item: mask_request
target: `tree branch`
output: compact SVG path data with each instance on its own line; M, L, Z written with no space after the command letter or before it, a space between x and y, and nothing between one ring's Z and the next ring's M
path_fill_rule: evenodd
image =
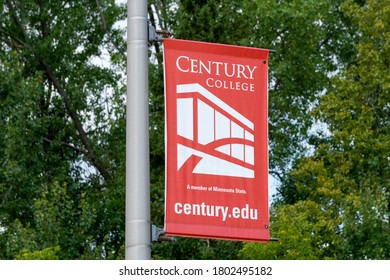
M64 88L52 69L49 64L45 60L41 53L36 52L36 56L43 67L46 74L48 78L53 84L56 89L62 98L67 111L70 116L75 127L79 135L81 141L84 147L83 154L85 154L92 164L106 180L110 179L111 177L107 167L104 164L97 156L93 148L83 127L78 115L76 111L73 107ZM20 28L22 39L16 40L20 43L24 41L24 45L27 43L28 35L25 27L22 21L18 15L17 16L16 9L14 3L10 0L6 0L8 8L10 12L12 19L16 25ZM7 34L4 30L0 30L2 34ZM16 36L11 36L11 38L17 39Z
M110 179L110 174L106 166L99 159L95 153L90 143L87 135L84 129L77 113L73 107L68 97L64 88L49 65L46 62L44 58L40 55L39 60L44 67L46 75L53 84L56 89L61 96L68 112L79 135L81 141L85 149L85 152L83 152L97 169L102 176L106 179Z
M88 156L88 152L87 151L83 149L72 145L66 142L58 141L51 140L45 137L44 136L43 141L44 141L48 143L56 143L56 142L62 145L75 151L79 153L81 153L87 156Z
M157 42L153 42L153 45L155 49L156 55L155 55L158 61L158 64L161 65L163 63L162 58L163 57L159 56L160 50L160 44ZM152 25L152 26L156 27L156 21L154 15L153 9L152 8L152 4L150 4L149 3L148 8L149 19Z
M27 32L24 26L20 20L19 19L18 15L15 13L16 9L12 1L8 0L6 0L8 8L13 20L14 21L16 25L20 27L22 32L24 41L26 41L27 37Z
M107 35L109 40L113 45L119 53L123 54L125 51L124 49L119 47L119 46L113 39L110 32L109 32L106 21L104 15L103 11L100 5L99 0L96 0L96 3L98 11L100 15L102 21L102 25L103 29Z
M274 170L270 170L269 173L271 175L275 177L277 177L277 179L281 182L283 178L281 174L278 172Z

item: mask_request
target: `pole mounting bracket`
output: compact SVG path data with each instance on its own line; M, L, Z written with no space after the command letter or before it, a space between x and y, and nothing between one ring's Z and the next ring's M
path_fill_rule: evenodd
M154 225L153 224L151 229L152 237L152 242L167 241L173 242L175 237L165 236L165 230L158 227Z
M163 30L156 30L156 29L153 25L149 24L148 25L148 39L149 45L156 42L162 42L164 37L165 38L172 37L173 35L173 33L169 31Z

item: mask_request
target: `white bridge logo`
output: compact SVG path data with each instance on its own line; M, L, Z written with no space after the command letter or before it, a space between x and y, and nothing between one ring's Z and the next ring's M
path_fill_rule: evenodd
M198 174L204 174L222 176L228 176L250 178L254 178L254 124L234 109L199 84L198 83L177 85L177 133L178 137L177 154L177 167L178 171L184 164L192 164L192 172ZM192 156L195 156L194 160L188 161Z

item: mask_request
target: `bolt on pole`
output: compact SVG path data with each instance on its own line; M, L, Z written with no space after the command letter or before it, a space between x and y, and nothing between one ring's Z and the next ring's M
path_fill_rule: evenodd
M147 0L128 0L127 41L127 78L126 131L126 202L125 255L125 260L146 260L151 258L151 235L150 212L150 192L149 169L149 125L148 102L148 41Z

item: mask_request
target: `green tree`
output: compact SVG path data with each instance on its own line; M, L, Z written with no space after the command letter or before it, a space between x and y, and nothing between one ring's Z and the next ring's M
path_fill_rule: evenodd
M0 258L114 259L123 257L124 232L125 108L125 88L124 77L126 62L124 32L114 24L126 17L126 7L116 5L114 0L80 1L0 0L0 161ZM324 143L315 159L302 160L292 173L287 172L307 150L307 134L315 119L307 114L329 85L330 75L353 65L354 43L361 33L368 34L361 26L353 25L340 8L341 0L280 1L218 0L201 1L187 0L149 0L149 18L152 24L174 32L176 38L276 49L277 53L270 57L270 172L285 182L292 182L292 190L301 201L311 195L312 202L301 202L297 210L293 204L289 210L299 214L302 208L311 210L297 223L316 232L328 231L335 238L341 234L327 222L338 213L335 204L340 202L331 196L343 197L343 190L325 193L329 208L336 212L320 215L321 226L313 226L310 219L319 215L323 209L317 197L316 179L308 175L319 173L328 186L332 184L333 176L328 169L330 157L322 156L338 151L344 138L314 139L318 143ZM152 223L162 228L164 221L164 110L162 44L156 43L151 46L149 71L151 192ZM172 243L157 243L153 245L153 257L157 259L210 259L237 258L243 243L211 240L178 238ZM282 210L274 209L273 223L275 228L283 228L284 222L277 226L278 220L288 219ZM385 111L378 110L372 113L373 119L378 114L385 114L389 111L385 95L381 101ZM336 124L331 115L318 114L319 121ZM384 13L377 25L382 32L388 25ZM330 246L330 238L325 241L315 238L319 248ZM386 163L380 155L369 164L379 166ZM350 4L350 13L358 13L358 6ZM371 58L385 57L384 48ZM306 250L301 256L312 258L315 254ZM376 124L385 127L389 120L382 119ZM352 81L358 80L357 73L348 78ZM346 160L345 168L335 171L348 173ZM301 232L307 245L307 232ZM381 228L384 223L376 223L374 228ZM311 161L321 163L311 167ZM374 41L384 42L381 36ZM376 18L365 20L375 22ZM353 69L360 69L356 63Z
M45 255L61 258L101 258L118 257L123 243L124 189L124 136L123 121L125 113L123 108L124 98L123 81L118 70L121 66L119 57L123 55L123 43L122 32L114 28L114 23L126 16L125 8L116 6L114 1L104 0L84 2L76 1L32 1L0 0L0 102L0 193L2 198L0 202L0 258L12 258L24 256L26 252L33 252L29 257L38 256L35 252L47 252L45 248L59 248ZM104 64L104 60L110 61L111 68Z
M291 191L285 193L273 210L273 234L282 240L265 248L248 243L241 252L243 257L258 258L305 258L322 259L326 258L345 259L388 259L390 255L390 223L389 219L390 171L390 128L389 124L390 48L390 6L388 0L380 1L368 0L362 7L350 0L343 4L342 8L359 30L359 42L356 48L356 62L335 76L332 90L321 98L321 104L312 111L318 121L326 124L330 132L317 136L316 147L313 156L302 158L295 168L290 172L289 182ZM312 248L313 255L307 254L308 248ZM296 230L295 224L305 224ZM293 248L298 255L290 255Z
M23 250L16 258L16 259L23 260L58 260L58 258L57 254L60 250L60 249L59 245L53 248L49 247L44 249L40 251L31 252Z

